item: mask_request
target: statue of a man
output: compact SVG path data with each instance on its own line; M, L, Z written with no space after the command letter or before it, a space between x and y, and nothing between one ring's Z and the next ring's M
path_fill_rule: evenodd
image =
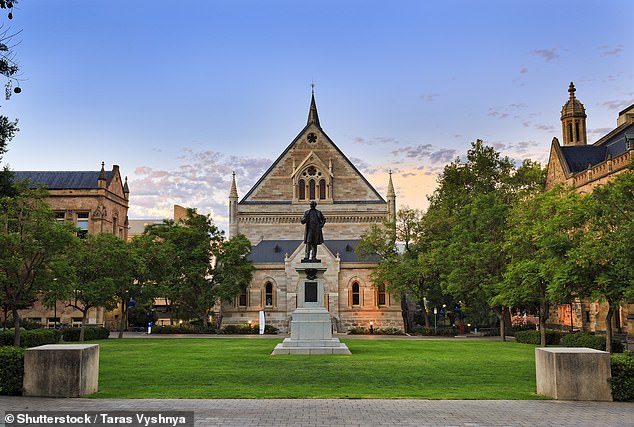
M317 246L323 243L323 236L322 229L326 221L326 219L322 213L316 207L317 203L314 201L310 201L310 209L305 212L303 217L300 223L305 224L304 242L306 245L304 260L317 260Z

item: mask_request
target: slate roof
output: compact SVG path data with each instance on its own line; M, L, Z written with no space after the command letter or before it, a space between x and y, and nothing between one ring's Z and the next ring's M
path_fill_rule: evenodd
M561 149L568 166L571 173L575 174L583 171L587 169L589 164L594 166L607 160L609 156L616 157L626 152L626 135L630 138L634 137L634 124L627 124L619 127L607 134L592 145L578 146L562 146Z
M253 247L249 259L255 263L283 263L286 254L290 255L302 244L302 240L264 240ZM359 258L355 249L360 240L325 240L324 245L335 255L339 254L341 262L362 262L373 263L378 261L379 257L375 256L364 259Z
M16 180L30 179L33 185L42 185L49 189L97 189L100 171L14 171ZM106 179L110 179L111 172L106 172Z

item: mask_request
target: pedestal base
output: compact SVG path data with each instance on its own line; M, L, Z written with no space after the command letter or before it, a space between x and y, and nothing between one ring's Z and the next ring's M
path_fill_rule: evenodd
M291 337L285 339L283 343L277 345L271 355L288 354L316 355L331 354L352 354L345 344L340 342L338 338L333 338L332 333L330 316L328 312L325 308L299 308L292 314L291 327Z

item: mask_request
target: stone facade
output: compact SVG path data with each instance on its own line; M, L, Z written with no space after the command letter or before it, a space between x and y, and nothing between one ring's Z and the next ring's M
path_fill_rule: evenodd
M619 173L625 173L628 167L634 160L634 104L619 113L616 127L592 145L587 145L585 108L575 97L575 88L571 82L569 90L570 97L562 109L561 118L564 144L560 145L558 138L553 138L548 165L546 189L550 189L559 184L567 184L580 193L591 193L595 187L603 185ZM593 332L602 332L606 330L605 319L608 308L608 304L595 301L577 301L572 303L553 307L550 314L550 322L581 330ZM634 304L623 304L614 319L613 329L618 332L634 334Z
M224 308L224 324L257 323L259 310L265 310L267 323L287 332L291 314L297 306L297 267L304 255L304 227L299 221L313 199L328 221L323 230L325 243L318 248L318 256L327 268L325 275L325 304L331 316L334 330L342 332L356 326L369 327L371 321L375 327L403 327L399 301L373 285L369 277L377 260L359 260L354 250L362 234L374 224L381 224L395 212L395 195L390 175L386 202L321 128L313 94L306 126L245 196L239 202L235 175L232 181L229 198L229 237L243 233L253 244L252 259L256 268L252 283L246 293Z
M106 171L103 163L100 171L16 171L16 179L29 179L32 185L46 187L48 192L48 202L55 214L56 220L75 223L79 230L79 235L87 234L110 233L127 240L129 227L128 214L129 193L127 178L122 180L118 164L113 166L111 171ZM20 317L41 323L45 327L53 327L60 324L71 326L79 326L82 318L81 312L65 306L64 302L58 301L55 308L49 309L37 300L31 308L20 311ZM89 311L87 320L88 324L110 326L117 313L108 313L101 308L94 308Z

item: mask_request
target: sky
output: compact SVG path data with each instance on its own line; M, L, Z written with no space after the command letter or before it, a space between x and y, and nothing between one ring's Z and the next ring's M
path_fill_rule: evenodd
M630 42L634 4L631 0L431 1L179 0L133 0L122 2L107 0L20 0L13 11L14 20L0 19L14 42L22 92L0 103L0 113L19 120L20 131L2 160L14 170L99 170L102 160L110 170L115 163L130 182L130 219L171 217L173 204L197 208L226 230L231 173L235 170L239 196L243 196L306 125L312 81L322 128L383 196L392 170L398 206L424 209L445 164L464 155L474 140L481 139L518 162L527 157L546 165L552 137L561 139L560 110L568 98L568 84L574 80L577 98L586 106L589 143L615 127L618 112L634 102L634 53Z

